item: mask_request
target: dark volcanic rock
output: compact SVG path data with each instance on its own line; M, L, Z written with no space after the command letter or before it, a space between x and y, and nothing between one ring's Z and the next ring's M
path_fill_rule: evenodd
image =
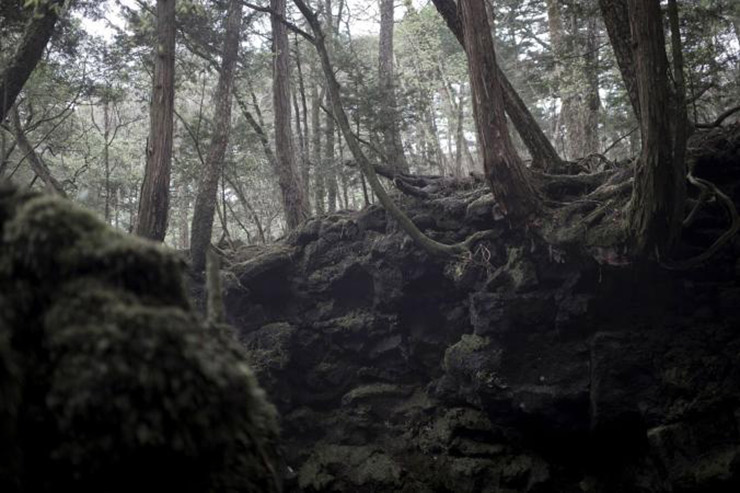
M228 312L251 351L260 378L282 415L286 460L295 471L293 488L304 491L501 492L740 492L740 330L740 297L735 256L724 252L699 272L681 274L635 266L608 267L592 259L545 245L523 231L507 230L506 221L495 221L492 200L482 190L452 190L445 199L404 203L404 207L431 236L453 241L481 228L497 227L498 237L478 246L471 260L445 264L418 250L378 207L312 220L280 246L246 259L233 270L239 281L227 293Z

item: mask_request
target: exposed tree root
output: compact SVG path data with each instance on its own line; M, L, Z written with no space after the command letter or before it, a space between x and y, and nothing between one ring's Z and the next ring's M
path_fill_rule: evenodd
M544 241L556 247L584 252L597 252L600 261L612 262L616 257L620 266L629 262L623 254L604 259L604 252L627 252L630 235L625 213L629 207L634 181L634 165L630 162L620 166L599 155L593 155L571 164L585 171L578 174L556 174L533 171L532 175L544 200L545 210L543 217L534 219L532 228ZM488 193L482 177L472 175L464 180L448 177L394 173L390 168L375 164L374 168L377 174L391 180L399 191L408 196L424 200L436 200L469 188L467 195L459 198L468 204ZM689 203L691 207L683 224L684 229L689 228L700 215L710 198L715 197L727 208L732 223L729 229L703 253L694 258L675 262L662 259L661 265L671 269L689 269L700 265L714 255L740 230L740 220L731 199L708 180L689 174L686 179L700 190L699 197ZM709 159L716 155L727 156L737 151L740 133L740 125L734 128L714 129L694 134L689 152L694 158ZM469 238L458 244L459 252L465 252L478 243L495 235L494 231L485 231ZM354 161L347 161L346 166L358 166ZM600 169L593 172L587 170Z
M732 200L715 185L709 181L694 177L691 173L688 177L689 182L702 190L702 195L708 191L718 199L725 207L731 219L731 224L728 230L723 234L706 250L701 254L692 258L680 261L675 261L667 260L661 261L661 265L672 270L686 270L700 266L715 254L735 236L740 230L740 218L735 205ZM701 199L687 219L691 217L701 205Z

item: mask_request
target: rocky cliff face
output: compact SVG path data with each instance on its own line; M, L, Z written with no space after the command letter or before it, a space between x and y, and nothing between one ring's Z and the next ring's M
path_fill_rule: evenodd
M281 412L286 461L295 473L294 488L301 491L514 492L740 492L740 322L739 241L724 249L706 267L689 273L625 264L617 251L598 251L589 256L550 247L501 221L494 224L499 238L480 245L472 258L453 264L437 262L415 248L378 207L370 207L358 214L342 213L312 221L277 247L243 251L232 267L226 299L229 316L252 353L252 363L268 393ZM484 190L471 183L434 200L406 201L405 208L417 223L437 239L452 242L491 225L491 201ZM724 223L719 208L708 208L685 243L705 243ZM721 164L705 162L702 173L720 183L737 183L738 170L728 165L737 155ZM726 189L738 198L737 189L728 184Z

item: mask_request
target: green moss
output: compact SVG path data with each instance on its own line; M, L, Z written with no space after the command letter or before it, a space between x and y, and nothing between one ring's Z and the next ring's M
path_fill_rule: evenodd
M13 443L17 443L24 458L22 470L0 469L0 486L3 491L104 491L267 492L275 490L274 448L277 435L276 413L255 381L242 348L223 331L207 331L190 310L181 281L182 261L163 247L113 231L87 211L56 198L1 190L0 195L0 224L3 240L0 244L0 348L0 432L17 430L17 440L0 440L0 458L14 454ZM14 412L21 406L24 415ZM26 383L21 395L20 382Z
M315 447L312 454L299 471L299 486L304 489L319 491L353 491L363 486L370 485L386 485L389 491L393 486L397 485L402 473L401 467L387 454L380 450L366 446L353 446L328 444Z
M443 368L448 372L454 372L455 368L463 365L459 364L474 354L481 351L489 347L490 343L490 339L473 334L464 334L458 342L448 348L445 352L443 362Z

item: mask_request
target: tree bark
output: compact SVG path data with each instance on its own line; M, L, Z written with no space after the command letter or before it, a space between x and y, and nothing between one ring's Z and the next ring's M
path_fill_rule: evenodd
M103 105L104 118L103 121L103 138L104 142L103 155L105 187L104 217L106 224L110 224L111 189L110 147L112 142L110 140L111 125L110 104L110 83L106 83Z
M324 184L326 188L327 210L330 213L336 211L337 188L335 159L334 148L335 116L331 111L326 114L325 132L324 173ZM334 25L333 8L331 0L325 0L324 4L326 19L326 45L329 57L333 57L334 47ZM331 104L328 104L329 108L333 108Z
M26 27L17 49L7 64L0 73L0 122L4 121L8 113L14 105L20 92L43 55L46 46L52 34L60 13L65 4L65 0L48 0L37 5Z
M300 97L300 106L302 110L302 120L298 120L302 123L302 133L300 137L301 149L301 180L305 199L310 215L310 169L309 146L310 137L308 125L308 108L304 76L302 66L301 55L297 37L294 42L296 57L296 62L298 86L298 94ZM297 129L301 126L297 120ZM299 112L296 108L297 118Z
M640 98L638 92L635 57L633 50L633 41L630 26L630 18L627 0L598 0L604 22L625 87L636 117L640 122Z
M674 160L671 132L670 94L668 78L668 64L665 48L665 41L659 0L629 0L629 18L635 50L636 72L641 113L642 152L636 168L635 182L630 212L630 225L637 252L644 255L658 254L664 256L668 254L678 238L682 221L685 196L685 168Z
M398 121L398 111L395 91L394 68L394 55L393 51L394 43L394 0L380 0L379 66L380 104L380 121L383 135L384 151L387 157L391 160L390 165L399 172L407 173L409 169L402 143Z
M309 214L309 209L306 198L303 193L298 166L295 159L294 145L291 126L290 79L290 59L289 44L287 28L276 15L272 15L271 20L273 39L273 104L275 127L275 141L278 178L287 228L291 230L298 226ZM281 17L285 15L286 7L286 0L271 0L271 10Z
M549 140L516 91L498 65L494 63L494 69L502 90L505 109L520 136L529 150L533 160L532 166L539 169L545 169L556 168L562 161ZM464 48L466 43L461 20L454 0L432 0L435 6L451 30Z
M586 53L584 57L584 76L586 84L585 99L582 105L583 115L581 119L584 141L581 156L586 156L600 151L599 124L599 117L601 101L599 91L600 86L599 73L599 27L597 16L593 13L589 13L586 32Z
M157 241L164 241L167 229L169 209L170 183L173 137L175 49L175 0L157 0L157 39L151 107L150 112L150 131L147 143L146 167L140 194L138 214L135 231L137 235Z
M493 193L503 212L511 218L525 218L538 209L537 195L526 173L526 169L517 154L508 132L501 86L497 69L494 46L488 22L484 0L460 0L460 6L473 100L473 106L479 141L479 148L483 158L485 173Z
M574 159L579 157L579 128L578 93L576 68L572 58L573 53L571 49L572 43L564 28L559 0L547 0L548 27L550 36L552 49L555 56L555 73L561 104L560 116L558 120L562 125L558 125L555 135L561 134L565 144L566 159Z
M584 12L583 4L571 5L566 22L564 23L560 0L547 0L548 22L552 48L556 58L555 72L561 103L561 111L559 120L562 124L567 159L577 159L599 151L598 131L599 89L597 27L596 18L592 12ZM585 32L580 27L581 22L586 24Z
M214 215L217 202L218 184L222 173L224 158L228 144L231 125L231 112L234 74L237 62L242 15L242 2L238 0L230 0L228 10L219 77L215 95L214 122L214 129L206 161L199 184L194 207L191 231L190 254L192 267L195 272L201 272L205 269L206 253L211 242Z
M324 186L324 166L322 165L321 136L321 102L323 98L319 91L319 83L316 79L312 84L311 91L311 125L312 129L311 142L311 159L313 163L314 171L314 180L315 184L314 191L314 205L317 216L325 213L324 200L325 193Z

